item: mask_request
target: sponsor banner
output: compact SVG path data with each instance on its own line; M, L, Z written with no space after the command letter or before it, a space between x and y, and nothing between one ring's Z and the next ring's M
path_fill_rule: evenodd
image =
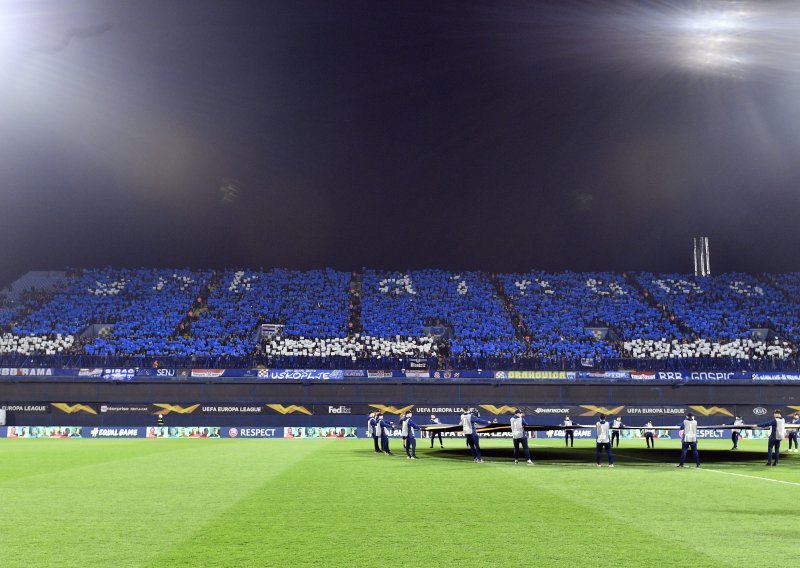
M478 408L483 410L492 415L510 415L514 413L516 409L516 406L504 405L478 405Z
M193 378L218 378L222 377L225 373L225 369L192 369L190 376Z
M752 375L752 381L785 382L800 382L800 373L780 372L754 372Z
M137 372L137 368L104 368L101 377L106 380L123 381L129 381L134 379Z
M137 369L136 376L138 378L149 378L168 379L166 380L177 378L178 374L178 370L174 368L153 368L149 369L141 368Z
M563 417L577 412L579 407L568 405L543 405L539 406L522 406L518 407L528 416L543 415L550 415Z
M657 380L671 381L703 382L708 381L721 381L751 379L751 372L735 372L713 371L696 371L694 372L656 372Z
M648 371L646 372L630 371L630 378L633 380L656 380L657 376L657 373Z
M265 413L266 409L264 405L220 404L218 405L202 405L200 408L200 412L207 414L260 414Z
M391 378L394 376L392 371L388 370L368 370L367 373L368 378L375 378L380 379Z
M431 373L427 370L407 370L402 373L405 378L431 378Z
M611 379L622 380L631 378L630 372L626 371L577 371L575 375L577 379Z
M521 379L544 380L566 380L575 378L575 372L559 371L499 371L495 373L495 378L500 379Z
M435 371L431 373L432 378L437 379L458 379L462 378L462 374L460 371L444 370L442 371Z
M283 437L295 439L304 438L358 438L358 429L355 427L285 427L283 430Z
M293 405L273 404L265 404L265 412L268 414L273 414L290 415L294 414L305 415L313 415L312 406Z
M199 404L187 405L183 405L164 403L156 403L152 404L153 409L151 413L166 415L174 413L183 415L195 413L201 405Z
M369 404L370 411L377 411L382 412L386 414L398 415L402 413L406 412L410 410L414 410L414 405L396 406L391 405L375 404Z
M182 427L147 427L145 437L148 438L221 438L220 432L221 427L198 426Z
M625 407L624 405L614 406L609 407L590 405L579 405L576 409L576 413L580 416L595 416L603 414L609 417L618 415L622 413Z
M274 380L344 380L344 372L341 370L326 370L304 369L270 369L268 372L268 378Z
M51 426L47 427L41 426L7 426L6 438L50 438L57 439L82 438L82 427L76 426Z
M677 406L628 406L624 409L626 414L632 416L672 416L683 417L689 409L685 406L675 405Z
M438 415L455 414L459 415L463 413L463 406L415 406L413 409L415 413L423 415L426 414L434 414Z
M94 378L101 378L103 373L103 368L82 368L78 370L77 376L81 377Z
M43 403L28 402L24 403L8 403L0 404L0 408L8 413L33 413L38 414L45 413L49 413L51 408L49 403Z
M113 414L117 413L124 414L128 413L139 414L150 414L155 411L155 407L147 404L116 404L106 403L99 406L100 413L108 413Z
M98 414L98 409L96 405L84 403L50 403L51 407L61 412L68 414L91 414L95 415Z
M369 373L365 370L344 370L343 373L344 378L367 378Z
M689 408L697 417L704 416L716 416L721 418L728 417L733 418L736 414L730 409L725 407L696 405L690 405Z
M347 404L337 404L333 405L313 405L313 414L326 414L349 415L366 415L373 410L364 405L360 404L355 405Z
M144 436L144 428L132 427L93 427L89 428L84 428L84 436L85 438L88 430L88 437L93 438L138 438Z
M574 438L579 439L588 439L586 438L594 439L596 435L594 428L578 428L573 430ZM546 438L563 439L565 436L565 430L548 430L541 432L537 432L537 438Z
M283 433L283 428L253 427L226 427L220 429L220 433L221 437L230 438L269 438L282 437Z
M53 376L54 373L52 368L18 368L0 367L0 377L48 377Z

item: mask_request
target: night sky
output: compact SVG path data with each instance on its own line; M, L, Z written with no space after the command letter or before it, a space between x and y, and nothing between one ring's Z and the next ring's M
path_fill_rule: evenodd
M318 267L435 268L516 271L534 269L691 271L691 236L710 236L712 271L800 271L800 2L591 2L304 0L265 1L195 0L65 1L7 0L0 3L0 195L2 203L0 285L27 270L71 266ZM233 178L242 190L234 203L225 202L219 186Z

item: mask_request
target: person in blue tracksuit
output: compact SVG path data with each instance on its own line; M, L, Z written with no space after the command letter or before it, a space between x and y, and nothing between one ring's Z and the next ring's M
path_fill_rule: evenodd
M734 422L730 425L734 427L731 431L731 440L733 444L731 450L738 450L738 442L741 436L742 429L735 427L744 425L744 423L740 416L736 416Z
M616 439L616 447L620 446L619 445L620 437L620 428L625 427L620 417L615 417L611 425L611 431L612 429L611 438L611 443L613 446Z
M798 451L798 428L793 428L788 430L788 451L790 452L794 451L796 454ZM800 425L800 412L794 414L794 417L791 423L793 425ZM792 446L794 443L794 450L792 450Z
M406 431L404 427L404 423L406 418L406 412L401 412L398 417L398 421L396 425L397 429L399 429L401 433L402 443L404 451L408 450L407 449L407 435Z
M389 445L389 434L393 428L392 423L384 419L383 413L378 413L377 420L376 429L381 441L381 448L384 454L389 455L393 455L390 450Z
M647 449L654 449L654 442L655 430L652 421L648 420L648 421L645 425L644 433L646 444Z
M785 435L785 419L782 418L782 414L780 410L775 410L773 414L773 419L768 422L757 425L762 428L770 428L770 434L768 442L768 457L767 466L774 466L778 465L781 442Z
M375 453L382 453L379 444L379 436L377 432L377 412L371 412L369 415L367 432L369 437L370 435L373 439L374 445L374 449Z
M514 447L514 463L517 464L519 456L519 450L520 446L523 448L526 460L528 465L533 465L527 439L527 432L524 430L527 423L524 418L524 413L519 409L517 409L510 421L512 435Z
M466 441L475 462L479 464L483 462L479 444L479 438L476 429L476 425L486 425L490 422L480 418L476 409L464 408L464 412L461 416L460 421Z
M614 467L612 449L610 429L610 425L606 420L606 416L600 413L599 420L596 424L596 455L597 467L602 467L601 460L603 449L606 453L608 458L609 467Z
M687 413L683 422L677 426L683 430L682 451L680 461L677 467L683 468L686 458L688 450L691 448L697 469L700 465L699 454L697 448L697 423L692 413Z
M416 439L414 431L415 429L419 431L419 427L412 419L413 415L411 411L410 411L405 414L405 418L401 428L406 439L406 443L405 447L408 460L409 459L416 459L415 453L416 445Z
M441 431L430 431L431 448L435 447L434 446L434 442L437 436L438 436L440 447L443 448L442 433ZM441 424L441 420L434 414L431 414L431 424Z

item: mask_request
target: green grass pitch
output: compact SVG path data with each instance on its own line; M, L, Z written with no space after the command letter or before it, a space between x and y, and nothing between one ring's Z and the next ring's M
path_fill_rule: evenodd
M700 445L703 468L676 469L678 442L661 442L658 451L644 451L642 441L624 441L617 452L617 468L595 467L593 443L581 440L569 451L556 440L532 440L535 466L513 465L509 440L484 440L486 464L473 464L461 439L445 439L445 449L430 450L421 439L416 462L400 457L399 440L391 440L397 457L375 455L368 440L9 440L0 440L0 567L24 567L339 566L436 567L453 566L761 566L794 564L800 549L800 454L785 454L779 467L765 467L765 441L742 441L740 453L727 452L728 442L702 440Z

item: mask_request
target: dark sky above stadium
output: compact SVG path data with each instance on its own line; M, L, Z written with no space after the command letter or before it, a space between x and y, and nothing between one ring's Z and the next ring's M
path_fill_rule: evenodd
M265 1L179 0L82 1L6 0L0 6L0 188L4 250L0 278L3 282L27 269L101 265L230 267L237 266L439 268L502 270L548 269L690 271L692 235L711 236L712 270L800 271L800 3L767 1L449 1L303 0ZM225 180L236 180L238 198L223 200Z

